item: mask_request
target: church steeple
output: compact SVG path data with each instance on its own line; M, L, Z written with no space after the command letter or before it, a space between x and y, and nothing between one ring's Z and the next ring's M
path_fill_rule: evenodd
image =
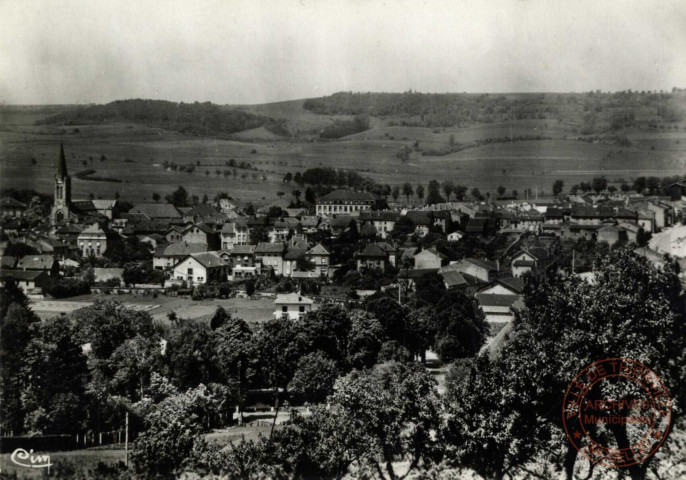
M67 172L67 168L65 155L62 141L60 144L60 156L59 160L57 176L62 179L66 178L68 174Z

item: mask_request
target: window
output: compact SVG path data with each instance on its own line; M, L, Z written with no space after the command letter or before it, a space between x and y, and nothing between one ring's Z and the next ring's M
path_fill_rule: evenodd
M282 311L283 313L287 313L288 309L287 306L283 305L285 306L282 306Z
M193 268L188 268L187 270L187 274L189 275L193 275Z
M299 311L300 313L304 313L305 311L305 307L301 305L300 307L299 305Z

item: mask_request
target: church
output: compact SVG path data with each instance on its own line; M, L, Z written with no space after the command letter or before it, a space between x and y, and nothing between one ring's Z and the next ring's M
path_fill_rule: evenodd
M68 173L67 168L67 164L63 144L60 144L60 153L57 172L55 176L54 193L54 200L51 215L51 225L58 226L73 222L85 223L102 222L106 223L113 218L118 217L118 209L117 200L78 200L72 201L71 194L71 177Z

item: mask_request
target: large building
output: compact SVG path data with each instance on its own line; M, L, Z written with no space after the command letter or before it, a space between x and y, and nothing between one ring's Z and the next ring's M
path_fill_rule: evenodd
M363 192L357 192L345 190L336 190L323 196L317 200L316 211L317 215L346 214L357 216L362 211L371 210L375 200L374 196L369 193Z
M71 205L71 178L68 174L63 145L61 143L60 148L60 155L58 165L58 170L55 176L54 197L53 207L51 213L51 220L53 225L59 225L68 222L71 215L70 209Z

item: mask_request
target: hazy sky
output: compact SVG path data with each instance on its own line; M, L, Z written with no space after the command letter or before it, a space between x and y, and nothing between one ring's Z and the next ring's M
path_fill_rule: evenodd
M686 0L596 0L424 1L288 0L258 1L151 0L121 1L0 0L0 104L101 103L127 98L152 98L179 101L212 101L218 103L258 103L325 95L339 91L509 92L514 91L660 90L686 86Z

